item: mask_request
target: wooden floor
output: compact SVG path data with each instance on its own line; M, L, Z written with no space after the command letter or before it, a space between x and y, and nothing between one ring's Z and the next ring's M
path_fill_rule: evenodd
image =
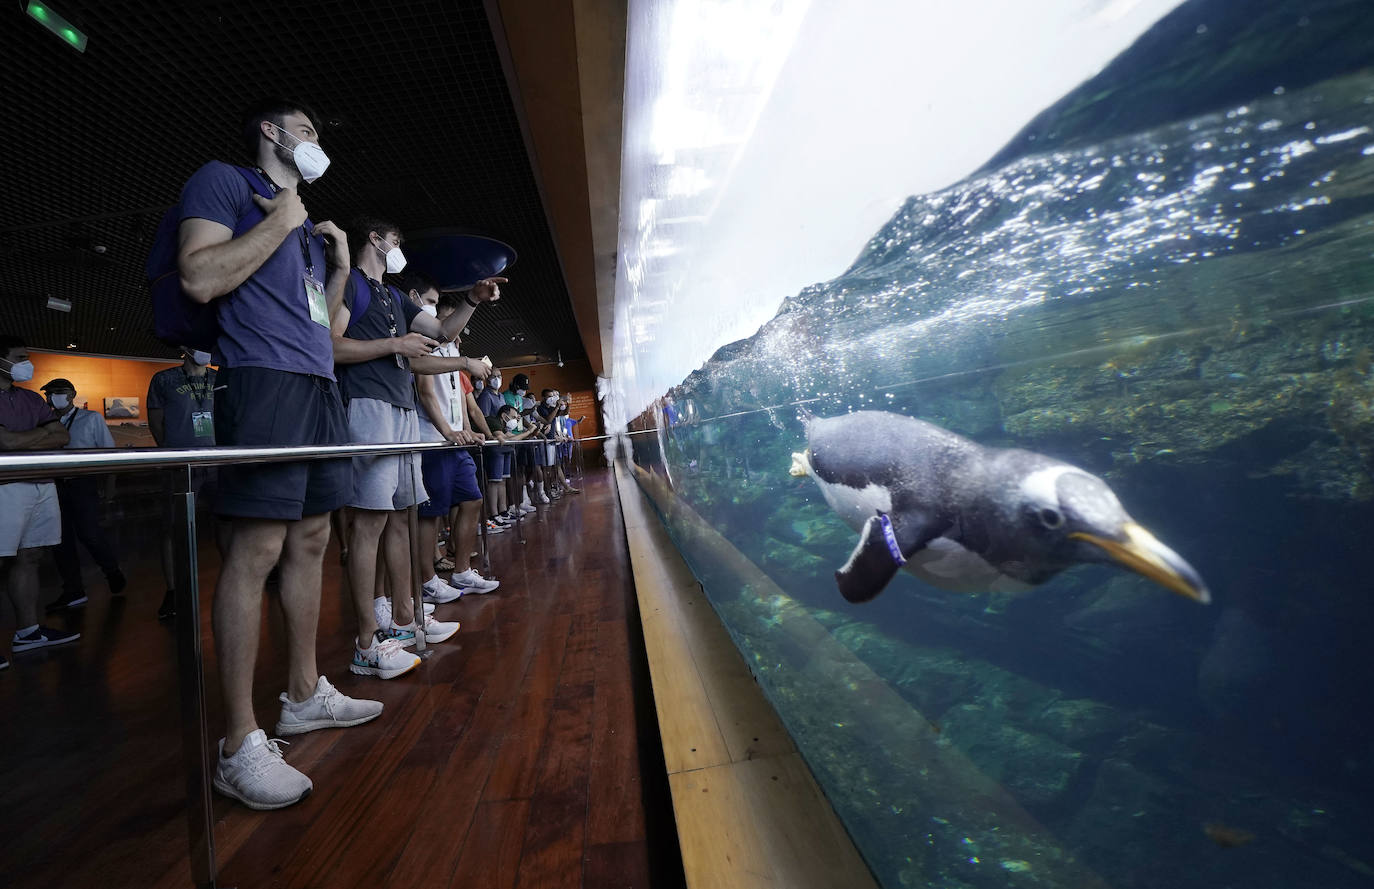
M216 797L216 832L221 886L276 887L677 887L683 882L646 682L623 529L611 475L602 470L586 479L586 494L566 498L527 522L524 545L511 532L492 538L491 560L502 587L497 593L439 607L438 618L462 620L462 630L412 674L388 683L347 673L353 617L343 594L336 546L327 554L319 648L320 669L346 694L384 700L384 715L366 726L301 735L287 748L286 759L312 777L316 790L302 804L273 813L258 813ZM172 633L152 617L162 593L149 536L132 546L148 523L128 514L118 533L130 557L125 567L133 582L126 602L111 604L97 575L88 574L93 603L82 614L56 619L85 633L75 646L18 656L0 678L0 887L92 886L189 887ZM268 608L257 680L259 722L271 732L283 675L280 611ZM219 724L213 649L207 617L203 624L213 724ZM213 554L205 555L202 577L208 591L215 572Z

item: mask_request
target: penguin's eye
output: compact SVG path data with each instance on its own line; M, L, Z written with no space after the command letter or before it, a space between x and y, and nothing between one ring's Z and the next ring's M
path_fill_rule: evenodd
M1064 517L1059 511L1052 508L1045 508L1038 511L1038 515L1039 519L1044 527L1048 529L1054 530L1063 526L1064 522Z

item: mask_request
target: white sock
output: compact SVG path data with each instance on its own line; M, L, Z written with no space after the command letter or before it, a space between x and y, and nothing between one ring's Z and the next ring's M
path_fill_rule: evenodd
M35 631L40 627L37 623L28 627L15 630L15 636L16 640L20 636L27 635Z

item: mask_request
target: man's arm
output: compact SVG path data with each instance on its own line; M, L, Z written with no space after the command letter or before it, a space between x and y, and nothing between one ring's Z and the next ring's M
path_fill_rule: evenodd
M410 323L412 328L444 342L451 342L466 325L478 305L499 300L500 296L500 285L509 281L503 277L491 277L478 281L457 308L441 324L437 319L424 314L417 315Z
M221 223L201 218L183 219L179 227L178 266L182 290L195 302L206 303L232 292L256 271L294 229L305 223L306 211L294 189L287 187L270 200L254 193L253 199L265 215L263 220L239 237L233 237L233 230Z
M335 363L343 364L356 364L382 357L400 354L414 361L429 354L438 344L427 336L413 331L402 337L386 337L368 340L351 338L345 335L352 314L342 299L342 283L338 307L331 311L331 336ZM346 271L341 277L347 278Z
M150 431L157 446L162 448L165 434L165 411L161 408L149 408L147 414Z
M459 371L469 373L482 379L486 379L491 372L481 361L464 356L448 357L427 354L410 360L411 370L417 374L435 374ZM428 317L426 314L418 317Z
M326 299L328 313L331 321L343 305L343 298L346 284L351 268L346 235L333 221L323 221L314 226L315 235L323 237L331 249L327 258L329 270L326 286Z
M469 425L474 432L479 432L489 439L495 438L487 424L485 418L472 392L465 393L467 408L467 414Z
M465 430L455 430L447 422L432 377L416 377L417 392L426 414L440 435L449 441L459 445L477 444L481 441Z
M68 444L70 437L62 422L54 419L32 430L21 432L13 432L0 425L0 449L9 450L54 450L63 448Z

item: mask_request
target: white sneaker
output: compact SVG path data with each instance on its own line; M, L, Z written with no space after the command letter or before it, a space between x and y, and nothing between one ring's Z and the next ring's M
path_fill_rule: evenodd
M537 512L536 508L531 505L526 504L519 507L519 510L526 515Z
M466 571L453 573L448 583L453 587L460 589L463 594L485 594L496 590L500 585L499 581L486 579L471 568Z
M374 612L379 629L390 629L392 622L392 606L389 597L376 597L374 601ZM436 606L429 602L423 602L423 608L426 615L432 614Z
M384 705L378 701L352 699L338 692L322 674L318 679L315 693L305 701L297 703L291 701L284 691L279 697L282 704L281 714L274 731L279 735L297 735L323 728L355 726L370 721L380 715Z
M377 676L383 679L391 679L403 675L421 664L421 659L415 654L406 651L396 639L381 639L380 631L371 648L365 649L358 648L355 643L355 651L349 670L355 674Z
M215 789L224 795L237 800L252 809L267 810L282 808L298 802L311 792L313 785L309 778L285 762L279 745L287 742L268 740L263 730L258 729L248 735L234 754L228 757L223 756L224 738L219 740L219 754L213 782Z
M508 526L498 523L493 520L486 520L486 532L489 534L495 534L502 533L508 530Z
M432 644L442 642L454 635L460 629L460 621L446 622L438 621L431 617L426 617L424 630L426 644ZM406 626L411 630L416 629L414 623Z
M436 575L423 583L422 590L424 601L439 604L443 604L457 600L463 593L446 583Z
M543 504L547 504L550 503L550 498L542 489L536 492L538 501Z

